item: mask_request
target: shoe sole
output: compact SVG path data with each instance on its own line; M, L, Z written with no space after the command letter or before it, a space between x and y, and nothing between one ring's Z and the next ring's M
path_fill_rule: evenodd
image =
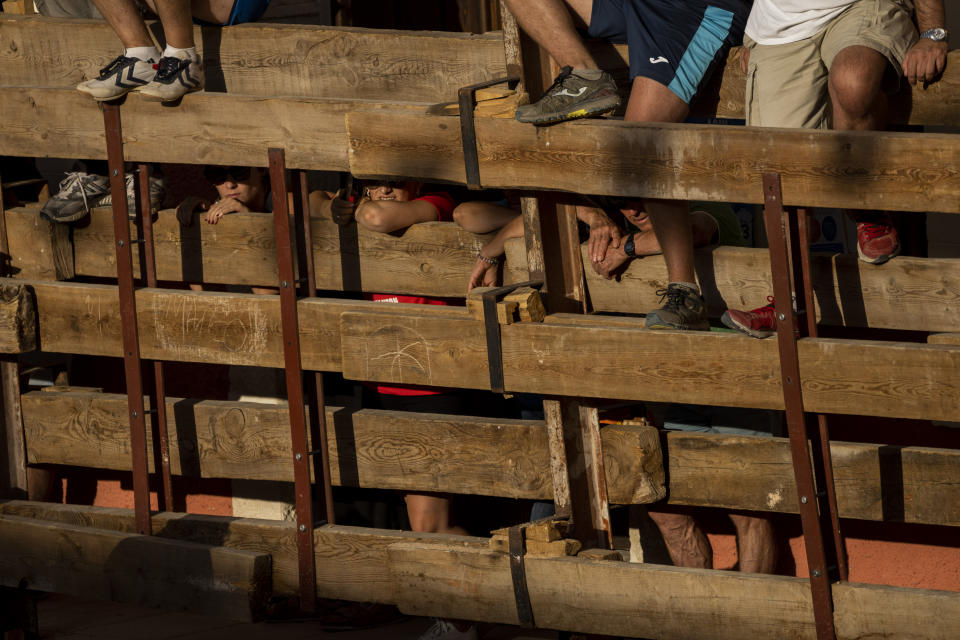
M867 257L862 251L858 242L857 248L860 261L868 264L881 265L887 262L892 258L898 256L900 252L900 248L899 244L894 252L890 254L885 254L872 259Z
M620 104L620 100L618 96L612 103L609 98L595 103L588 103L581 105L577 108L564 114L553 114L536 117L521 119L518 115L516 118L518 122L540 125L554 124L556 123L605 114L615 111Z
M174 103L191 93L203 91L203 87L198 87L189 90L174 98L165 98L140 91L141 99L148 102Z
M661 330L668 329L684 331L710 331L710 325L708 321L705 321L703 325L693 326L679 326L669 323L661 321L658 316L653 316L653 322L649 321L652 316L648 315L645 327L651 330Z
M728 312L724 312L721 318L721 322L727 327L755 338L762 339L766 338L774 334L776 331L768 330L755 330L748 327L737 322L730 316Z
M77 213L55 218L41 210L40 215L45 219L53 223L70 223L81 219L89 214L89 210L81 209Z
M83 93L92 97L95 101L100 102L108 102L120 99L130 93L139 92L139 87L134 88L115 95L103 97L99 97L92 94L84 90L78 88L77 90Z

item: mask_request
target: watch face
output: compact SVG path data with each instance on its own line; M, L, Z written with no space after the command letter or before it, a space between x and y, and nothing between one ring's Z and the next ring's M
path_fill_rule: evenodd
M947 35L947 31L942 28L934 28L924 32L921 37L934 40L935 41L942 41L946 39Z

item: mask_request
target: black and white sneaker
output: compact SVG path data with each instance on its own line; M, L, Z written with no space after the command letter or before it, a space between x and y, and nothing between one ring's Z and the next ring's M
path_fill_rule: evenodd
M204 74L202 63L199 58L182 58L170 56L164 56L159 61L156 74L151 82L140 91L146 100L168 102L177 100L188 93L203 90Z
M159 209L167 193L167 184L164 177L151 175L149 181L150 215L155 214ZM134 220L136 216L136 195L135 190L139 188L138 182L134 173L125 173L125 190L129 217ZM95 206L112 206L112 195L108 189L105 195L96 200Z
M83 172L72 172L66 174L65 179L60 182L58 192L47 201L40 210L42 216L53 222L73 222L87 215L91 207L96 206L103 195L109 192L109 181L107 177Z
M77 89L92 96L96 101L109 101L120 97L131 91L137 91L151 82L156 74L154 60L150 59L145 61L137 58L120 55L109 64L101 70L97 78L85 81L77 85Z

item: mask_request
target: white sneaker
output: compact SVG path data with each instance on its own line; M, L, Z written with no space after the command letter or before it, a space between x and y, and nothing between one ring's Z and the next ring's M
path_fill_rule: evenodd
M96 101L108 101L118 98L131 91L137 91L151 82L157 73L152 59L146 61L136 58L120 55L109 64L101 70L97 78L85 81L77 85L77 89L92 96Z
M164 56L159 60L156 73L151 82L139 90L146 100L168 102L177 100L188 93L202 90L204 83L204 74L202 62L199 57L195 58L182 58L170 56Z
M466 631L460 631L450 622L446 620L437 618L431 627L426 630L417 640L478 640L477 626L472 623Z

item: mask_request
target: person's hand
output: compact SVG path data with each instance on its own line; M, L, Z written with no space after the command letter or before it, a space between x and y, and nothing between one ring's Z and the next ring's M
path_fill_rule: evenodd
M345 226L351 223L354 219L355 212L360 203L355 203L349 199L350 195L342 190L337 192L336 196L331 201L330 208L332 220L338 225Z
M225 215L233 213L244 212L249 212L250 210L245 204L233 198L226 198L217 201L209 207L204 217L205 221L209 224L217 224L220 219Z
M623 232L606 214L598 209L590 218L590 236L588 242L588 255L594 266L604 260L610 248L619 248L622 242Z
M498 264L490 264L478 258L471 274L468 286L468 292L474 288L485 286L496 286L497 282L498 268Z
M947 62L947 43L934 41L927 38L921 38L907 53L903 60L902 67L904 76L912 86L921 83L930 83L937 79L944 70Z
M743 74L747 75L749 67L750 53L750 49L743 45L740 50L739 63L740 69Z
M612 279L620 270L623 265L627 263L630 259L626 254L623 249L618 247L609 249L606 253L605 257L602 261L592 263L595 272L607 279Z

